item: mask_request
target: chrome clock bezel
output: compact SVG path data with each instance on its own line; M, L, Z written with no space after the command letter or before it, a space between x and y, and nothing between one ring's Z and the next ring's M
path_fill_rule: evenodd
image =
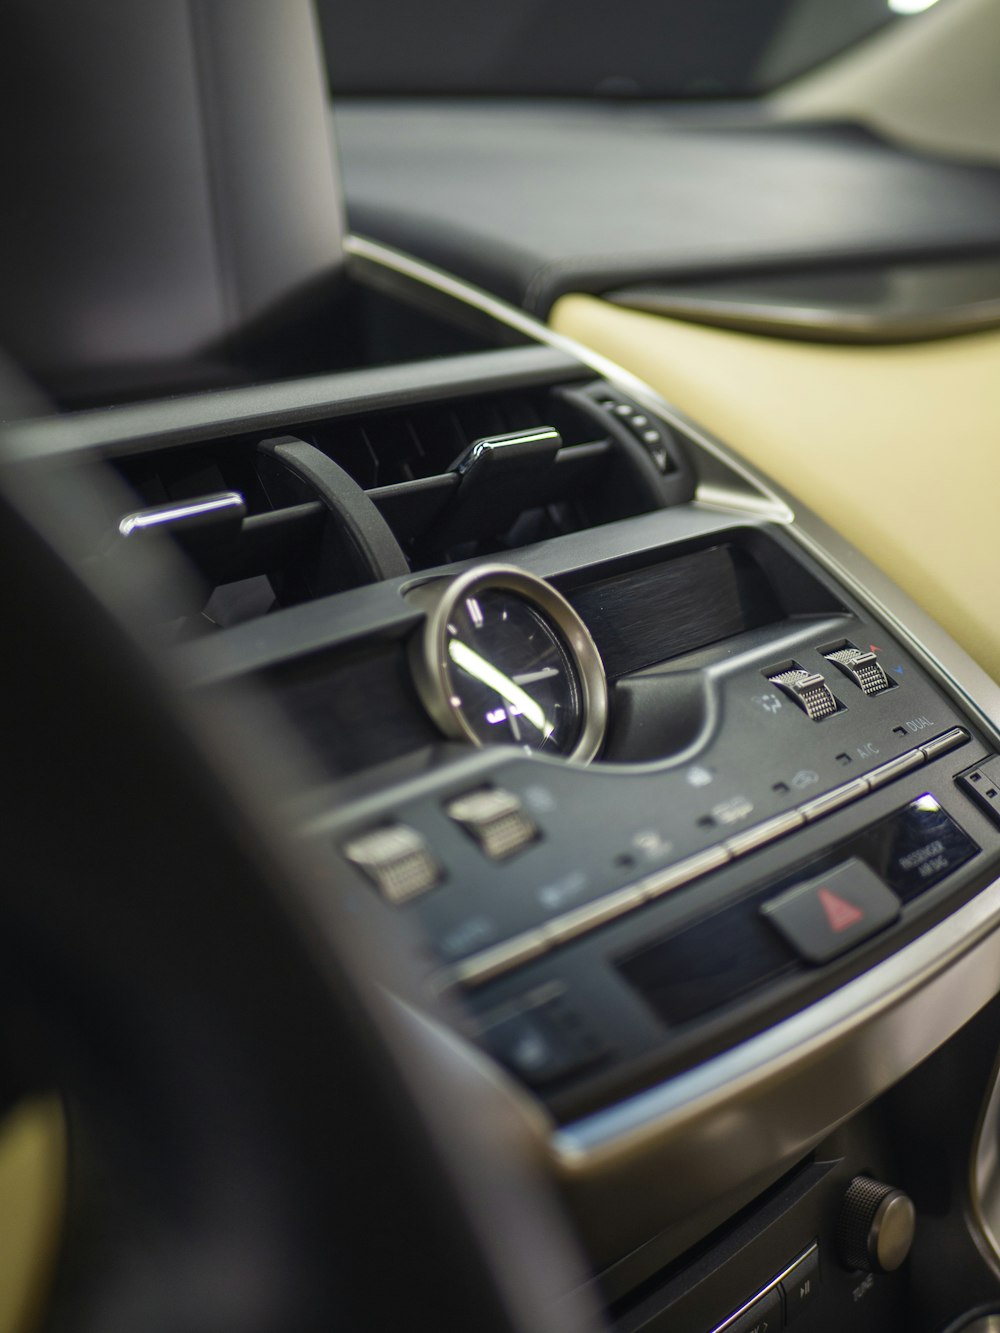
M577 674L580 691L581 728L573 750L558 757L586 764L596 756L605 737L608 713L608 694L606 677L600 654L585 624L566 599L544 580L512 565L490 564L476 567L452 579L442 579L420 585L407 593L408 598L424 606L426 622L410 641L410 661L417 690L428 713L447 737L467 741L482 749L486 747L454 702L456 695L447 648L447 626L455 606L465 598L487 589L514 593L528 602L557 632Z

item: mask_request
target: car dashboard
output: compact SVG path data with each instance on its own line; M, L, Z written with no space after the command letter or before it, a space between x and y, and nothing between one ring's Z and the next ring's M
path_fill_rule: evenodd
M996 684L915 600L822 517L822 486L802 505L791 474L776 480L614 359L564 272L550 292L554 328L468 279L370 236L348 234L337 300L342 322L331 367L122 402L69 400L69 412L26 417L7 432L14 467L109 476L117 509L87 555L95 563L145 546L179 548L187 577L165 596L149 588L144 633L170 674L207 705L232 696L247 730L283 725L300 760L278 817L326 876L335 914L390 943L409 979L401 1003L417 1049L467 1068L514 1117L562 1204L587 1262L586 1285L616 1333L869 1330L938 1329L997 1298L996 1055L1000 1023L1000 698Z

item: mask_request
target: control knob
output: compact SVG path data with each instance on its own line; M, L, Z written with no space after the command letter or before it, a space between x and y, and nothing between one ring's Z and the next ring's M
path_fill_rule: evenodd
M899 1268L908 1255L913 1242L915 1226L915 1210L912 1202L903 1191L864 1176L857 1176L852 1181L843 1199L837 1232L837 1247L844 1265L853 1270L860 1269L877 1273L887 1273Z

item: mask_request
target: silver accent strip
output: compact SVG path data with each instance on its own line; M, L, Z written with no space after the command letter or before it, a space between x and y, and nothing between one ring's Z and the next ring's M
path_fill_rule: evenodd
M563 914L542 927L540 932L555 945L565 943L622 916L643 905L646 900L638 887L630 887L610 893L576 910Z
M814 1242L774 1278L770 1281L736 1311L713 1329L711 1333L723 1333L745 1314L759 1301L765 1298L774 1290L789 1276L798 1265L818 1253L818 1243Z
M732 856L726 847L719 845L689 857L661 871L656 872L641 879L637 885L645 902L655 900L727 864Z
M900 777L922 766L925 760L921 749L913 749L875 768L865 775L865 780L870 790L874 791L880 789Z
M929 762L955 749L968 742L970 738L968 731L964 728L956 727L931 741L920 747L925 760Z
M724 845L734 859L748 854L796 830L804 825L805 817L801 809L794 809L768 820L755 828L726 840Z
M814 799L801 806L800 810L807 823L812 823L868 794L870 790L866 779L861 777L834 789L823 796Z
M547 952L549 948L549 941L541 931L528 931L520 934L500 944L453 965L450 978L462 985L469 986L481 985Z
M186 524L228 511L233 511L233 517L242 516L246 513L246 504L243 495L233 490L203 497L199 500L176 504L170 503L152 507L123 516L118 525L119 533L125 538L138 532Z

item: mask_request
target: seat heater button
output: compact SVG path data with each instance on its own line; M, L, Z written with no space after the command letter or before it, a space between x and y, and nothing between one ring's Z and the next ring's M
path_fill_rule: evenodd
M900 910L900 901L862 861L853 858L824 875L813 878L788 890L762 906L761 913L806 961L819 964L829 961L871 936L896 919Z
M505 860L537 840L539 836L538 828L525 811L518 796L506 790L497 788L483 788L466 794L449 802L445 808L449 817L467 830L490 860L498 861Z
M342 848L344 856L361 870L389 902L399 905L426 892L437 885L443 877L442 868L429 849L424 838L417 830L402 824L389 824L373 830L344 844Z
M577 1072L601 1060L607 1053L607 1046L572 1009L560 1001L552 1001L517 1013L485 1028L482 1034L485 1045L500 1061L530 1084L541 1085Z

